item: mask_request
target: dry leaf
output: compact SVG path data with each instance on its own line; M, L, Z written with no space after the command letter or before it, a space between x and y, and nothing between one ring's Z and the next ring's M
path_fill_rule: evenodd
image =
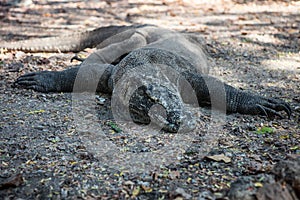
M231 162L231 158L228 157L223 154L218 154L220 155L206 156L206 158L219 162L222 161L226 163L227 163Z

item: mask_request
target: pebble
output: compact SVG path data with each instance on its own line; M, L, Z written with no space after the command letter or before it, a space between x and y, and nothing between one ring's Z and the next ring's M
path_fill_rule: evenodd
M138 180L138 184L144 186L149 187L150 185L150 183L149 182L139 181Z
M124 185L135 185L135 183L131 181L126 181L125 180Z
M106 100L106 99L102 97L98 97L97 95L96 100L97 100L97 104L101 105L105 105L104 104Z

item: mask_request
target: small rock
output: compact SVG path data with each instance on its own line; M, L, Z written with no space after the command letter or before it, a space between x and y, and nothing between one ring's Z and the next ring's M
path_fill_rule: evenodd
M173 196L177 199L179 197L183 197L185 199L190 199L192 196L190 194L186 193L184 189L182 188L177 188L172 196Z
M22 51L17 51L15 55L16 59L18 59L18 60L26 56L26 54Z
M20 185L24 182L23 178L21 174L16 174L18 175L15 175L11 177L8 178L0 183L0 190L3 189L11 188L12 187L16 187Z
M198 200L215 200L216 198L213 193L207 190L200 192L199 197L198 195Z
M256 192L254 184L250 181L252 180L245 179L243 176L243 179L239 179L233 183L232 183L229 191L228 194L229 199L242 200L256 200L255 196L255 192Z
M88 114L83 117L86 119L90 119L94 117L94 115L92 114Z
M32 0L20 0L17 4L17 6L22 7L26 7L30 6L34 4Z
M97 103L97 104L101 105L105 105L104 104L106 100L105 98L100 97L96 97Z
M295 191L298 197L300 198L300 157L298 157L294 160L287 160L279 162L274 167L272 172L273 172L278 180L283 180L292 186L292 187Z
M284 186L282 185L278 182L270 184L263 185L265 186L263 187L258 189L256 196L257 200L275 200L273 199L280 200L297 200L297 198L294 192L290 186L288 185Z

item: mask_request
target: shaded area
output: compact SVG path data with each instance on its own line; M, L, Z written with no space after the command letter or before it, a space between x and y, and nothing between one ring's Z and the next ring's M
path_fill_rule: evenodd
M88 133L76 129L72 113L71 98L69 94L43 94L12 87L12 82L20 75L30 71L45 70L61 70L70 65L69 61L73 54L24 54L20 52L0 54L0 108L1 112L0 133L0 168L1 172L0 183L6 185L12 183L10 187L0 190L1 197L30 199L34 198L43 199L51 198L58 199L90 198L113 199L128 198L153 199L196 198L203 196L222 199L229 195L229 187L233 190L236 185L243 186L248 189L249 184L261 197L269 191L277 190L287 184L295 188L296 180L292 179L289 172L296 170L299 165L295 164L291 170L283 163L279 169L285 169L283 174L275 170L275 180L268 178L268 174L273 174L272 167L283 160L295 160L299 155L299 114L300 94L299 81L299 13L299 3L290 8L282 1L273 1L277 6L272 5L269 9L274 11L260 11L261 7L253 7L253 2L263 6L268 6L269 1L242 1L251 4L217 3L190 4L186 1L161 2L157 1L147 3L135 2L128 4L124 1L112 1L108 3L96 1L35 1L31 6L22 7L0 6L0 40L11 41L33 37L41 37L57 35L90 29L109 24L144 23L152 22L168 28L202 34L204 38L207 50L213 61L215 75L235 86L270 96L283 98L293 106L294 112L291 120L283 120L275 119L270 121L262 117L234 115L227 116L227 124L223 127L218 143L209 153L210 157L199 157L198 151L202 144L200 139L206 135L210 120L208 110L202 109L197 119L199 135L180 161L168 166L163 166L150 172L135 174L122 169L101 165L101 159L91 152L79 138ZM104 104L97 104L99 119L108 138L120 146L127 145L130 151L142 152L150 140L140 141L125 136L139 133L140 129L133 129L120 135L111 122L108 96L99 95L106 100ZM149 144L159 149L172 138L165 134ZM220 156L221 160L211 159ZM81 53L87 55L90 50Z

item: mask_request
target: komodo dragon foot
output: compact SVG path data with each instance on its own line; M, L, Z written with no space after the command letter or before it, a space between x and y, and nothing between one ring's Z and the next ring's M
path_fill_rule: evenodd
M276 116L280 117L281 119L285 117L280 113L280 111L284 111L287 115L290 120L292 110L288 103L278 99L270 98L252 94L250 93L242 92L244 93L237 94L236 97L241 99L239 104L236 108L236 112L243 114L260 115L266 116L270 119L275 117Z
M45 93L52 92L61 91L61 87L60 80L58 73L51 71L44 71L40 72L35 72L26 74L19 77L14 83L14 84L26 89L32 89L36 91Z

